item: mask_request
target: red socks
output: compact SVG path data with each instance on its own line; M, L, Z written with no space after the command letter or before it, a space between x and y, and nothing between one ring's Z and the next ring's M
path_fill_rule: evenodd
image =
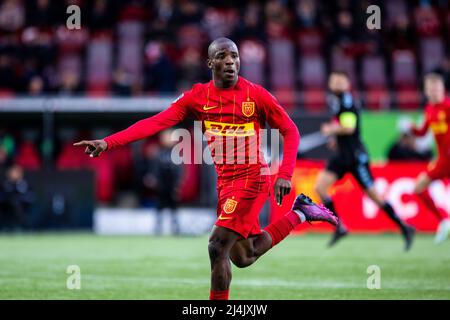
M418 193L418 197L425 205L438 219L440 221L445 218L444 217L436 206L428 191L429 190L426 190L419 194Z
M289 234L297 225L301 223L301 219L295 212L291 210L286 215L274 222L267 226L264 230L269 233L272 239L272 247L277 244L289 235Z
M211 290L210 293L210 300L228 300L229 294L229 290L221 291L215 291Z

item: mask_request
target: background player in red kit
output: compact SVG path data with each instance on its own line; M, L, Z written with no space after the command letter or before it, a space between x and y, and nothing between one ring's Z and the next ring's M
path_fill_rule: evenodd
M412 127L412 131L415 135L424 136L431 128L437 145L438 156L436 160L429 164L427 171L420 174L417 180L414 191L431 212L441 221L436 234L435 243L440 243L444 241L450 232L450 220L446 214L441 212L436 206L427 189L433 180L450 178L450 98L445 96L445 89L444 80L442 76L436 73L430 73L424 77L424 89L428 102L425 111L425 120L423 124L420 128Z
M270 183L267 166L261 153L259 131L267 121L272 128L279 129L284 139L283 158L274 187L276 201L280 206L284 196L291 191L291 179L295 163L300 136L296 126L273 96L260 86L238 76L240 65L238 49L234 42L226 38L219 38L210 44L208 51L208 66L212 71L213 80L207 83L194 85L191 90L180 96L169 108L153 117L142 120L127 129L100 140L84 141L74 144L78 146L86 146L86 153L93 157L100 155L103 151L144 138L174 125L189 116L201 121L204 134L207 136L218 175L218 193L217 220L211 234L208 247L211 265L211 284L210 299L227 299L231 280L231 270L230 259L237 267L247 267L284 238L300 223L306 221L326 221L336 225L338 220L333 214L324 207L315 205L308 197L301 195L296 198L292 209L283 217L261 230L258 218L260 210L269 195ZM230 151L226 146L231 141L236 143Z

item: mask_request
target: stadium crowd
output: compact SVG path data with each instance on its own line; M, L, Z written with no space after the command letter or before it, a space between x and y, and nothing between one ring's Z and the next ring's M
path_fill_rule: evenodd
M140 95L173 93L185 90L196 82L209 80L209 74L204 62L207 44L216 37L227 36L237 41L241 49L242 75L271 89L288 108L301 107L322 110L324 106L326 79L328 71L339 68L351 74L355 89L363 92L367 106L375 109L388 107L419 108L421 100L419 92L421 74L434 69L440 69L449 81L450 67L450 4L443 0L417 0L365 1L343 0L322 2L311 0L232 1L138 0L127 1L113 0L97 0L93 1L73 0L57 1L53 0L2 0L0 5L0 92L4 96L25 94L31 96L50 94L63 95ZM67 8L71 3L81 7L81 30L66 29ZM369 30L366 25L368 5L377 4L381 9L381 30Z

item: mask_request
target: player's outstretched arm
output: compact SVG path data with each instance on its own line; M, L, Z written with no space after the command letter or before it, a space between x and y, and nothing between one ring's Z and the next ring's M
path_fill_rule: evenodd
M355 131L355 127L345 127L338 123L334 122L329 122L331 123L325 123L321 126L321 130L322 134L328 137L330 136L341 135L352 135Z
M358 118L357 114L353 111L348 111L339 115L339 117L330 122L323 124L321 128L321 132L326 136L343 135L351 135L355 132L357 125Z
M85 153L89 155L91 157L97 157L103 152L107 150L107 143L105 140L101 139L102 140L85 140L72 144L75 146L85 146Z
M167 109L161 112L156 115L139 121L127 128L102 139L98 140L86 140L73 144L76 146L86 146L85 153L90 155L92 157L97 157L104 151L128 144L132 142L146 138L175 125L187 117L190 94L185 94L172 103Z
M410 130L411 133L416 136L423 136L427 133L429 128L429 124L428 121L426 121L419 127L414 126L416 125L411 125Z
M423 123L418 126L413 122L410 122L408 128L410 133L414 134L413 135L421 137L426 135L429 129L430 125L430 120L428 115L432 112L428 106L425 110L425 116L423 122Z

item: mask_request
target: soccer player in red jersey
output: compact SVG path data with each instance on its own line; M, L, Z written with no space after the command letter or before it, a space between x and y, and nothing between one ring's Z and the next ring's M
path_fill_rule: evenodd
M450 232L450 220L447 214L442 213L436 206L429 193L428 188L432 181L440 179L450 178L450 98L445 96L445 89L444 80L442 76L436 73L430 73L425 76L424 81L424 89L428 104L425 109L425 120L423 124L420 128L412 127L412 131L415 135L424 136L431 128L437 145L438 155L437 159L429 165L426 171L420 174L416 182L414 192L434 215L439 219L440 223L436 234L435 243L437 244L443 242L447 237Z
M296 126L274 97L259 85L254 84L238 75L240 64L238 49L234 42L226 38L219 38L212 42L208 49L208 66L212 71L212 80L207 83L194 85L190 91L184 93L165 110L154 116L140 121L126 129L100 140L84 141L74 144L78 146L86 146L85 152L94 158L105 151L147 137L174 125L189 116L201 121L203 133L207 137L218 176L218 193L217 220L211 232L208 248L211 265L211 282L210 299L227 299L231 280L231 267L230 260L238 267L246 267L252 264L262 255L282 240L299 224L305 221L326 221L336 226L338 219L327 209L313 203L311 199L302 194L297 197L291 210L284 216L261 230L258 215L269 194L270 180L267 171L268 167L263 158L260 145L260 129L264 128L266 122L274 129L278 129L284 138L283 157L274 186L274 193L277 203L281 205L283 197L291 191L291 179L294 169L300 136ZM235 143L231 151L226 147L230 141ZM226 152L220 150L224 144Z

